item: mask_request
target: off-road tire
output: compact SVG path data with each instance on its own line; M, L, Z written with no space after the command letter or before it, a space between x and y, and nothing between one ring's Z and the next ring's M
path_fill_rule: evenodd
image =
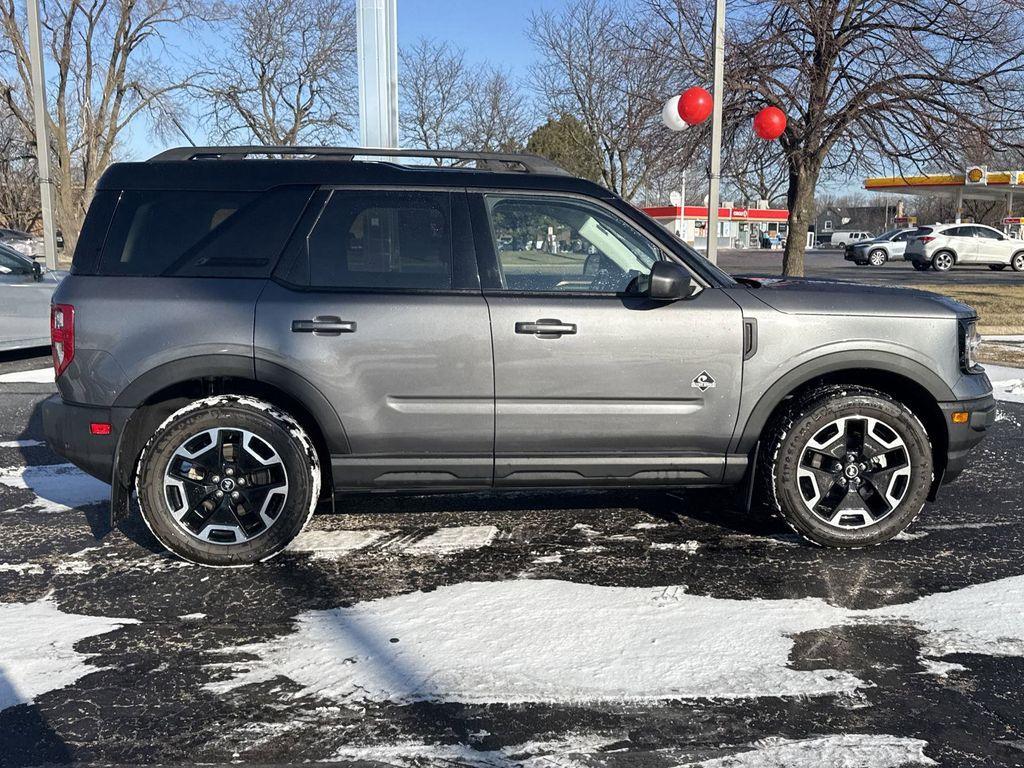
M758 479L762 501L794 530L812 543L825 547L854 548L880 544L903 532L923 510L933 479L933 461L931 445L927 432L917 417L907 406L883 392L860 386L827 385L810 391L798 398L768 426L759 456ZM876 418L903 439L908 453L911 475L904 495L898 506L875 523L860 528L840 528L822 519L805 505L797 480L798 463L808 442L824 427L838 418L857 415Z
M157 429L142 451L137 469L135 486L143 518L150 531L164 547L187 561L211 567L240 567L267 560L277 554L300 533L312 514L319 498L321 483L321 469L314 443L295 419L272 404L250 397L238 395L218 395L195 401L172 414ZM244 431L256 436L275 452L287 475L287 495L264 531L245 541L226 543L202 540L191 534L173 517L165 486L165 473L175 452L193 437L207 430L219 429L229 431Z

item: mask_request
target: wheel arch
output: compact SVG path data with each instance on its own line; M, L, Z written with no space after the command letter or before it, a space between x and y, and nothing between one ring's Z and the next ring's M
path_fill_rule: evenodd
M764 431L792 400L810 389L831 384L866 386L888 394L906 405L922 422L931 440L935 471L936 485L941 478L946 466L949 435L944 415L938 403L957 399L950 387L937 375L921 364L895 354L876 353L868 360L857 354L837 353L803 364L776 381L761 397L748 416L745 424L735 440L732 453L752 456Z
M323 467L331 468L331 454L350 452L349 444L340 418L326 397L301 375L283 366L261 363L259 379L252 358L236 356L202 355L162 364L140 376L125 388L113 405L131 410L131 415L121 433L115 455L112 512L116 518L124 512L123 503L118 505L118 491L130 488L137 461L147 440L168 416L189 402L212 395L223 394L249 395L267 401L293 416L312 439ZM326 471L323 491L332 490L331 473Z

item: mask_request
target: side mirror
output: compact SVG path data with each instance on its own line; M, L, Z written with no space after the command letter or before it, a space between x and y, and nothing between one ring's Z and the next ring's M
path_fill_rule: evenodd
M33 260L32 265L32 272L34 281L38 282L42 280L43 274L42 265L38 262Z
M666 301L674 301L687 298L693 293L690 273L682 266L675 262L666 260L656 261L652 268L649 277L648 295L652 299Z

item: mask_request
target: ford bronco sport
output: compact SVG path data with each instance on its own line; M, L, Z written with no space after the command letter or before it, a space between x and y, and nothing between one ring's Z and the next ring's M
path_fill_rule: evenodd
M761 498L803 536L820 545L847 547L881 543L905 529L942 484L953 479L995 416L990 380L975 362L975 313L964 305L928 293L813 281L733 279L614 194L534 156L328 148L225 147L172 149L147 162L113 164L98 184L67 276L53 298L51 330L59 395L44 403L44 428L52 448L112 487L112 515L126 516L133 488L146 523L160 542L183 558L209 565L239 565L271 558L299 533L319 501L347 491L429 492L542 487L740 486L746 499Z

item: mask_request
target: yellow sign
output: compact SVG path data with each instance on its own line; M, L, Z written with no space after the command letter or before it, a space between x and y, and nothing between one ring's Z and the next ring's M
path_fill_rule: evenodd
M985 185L987 181L987 169L982 166L972 166L967 168L965 175L965 181L967 185Z

